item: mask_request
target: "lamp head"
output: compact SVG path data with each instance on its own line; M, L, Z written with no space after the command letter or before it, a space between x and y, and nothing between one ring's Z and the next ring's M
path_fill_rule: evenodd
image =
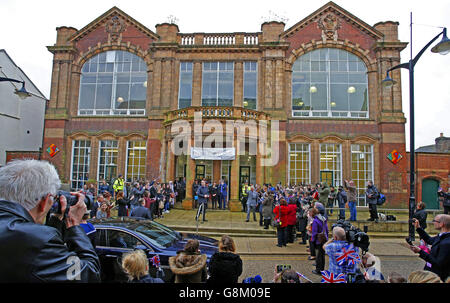
M389 75L389 72L387 72L387 76L386 77L382 82L383 87L390 87L397 83L396 81L392 79Z
M22 100L32 95L30 93L26 91L25 86L25 82L22 82L22 87L20 89L16 89L14 93L19 96Z
M438 54L444 55L448 54L450 51L450 41L447 36L447 30L445 27L443 30L443 37L441 41L431 49L431 52L436 53L440 53Z

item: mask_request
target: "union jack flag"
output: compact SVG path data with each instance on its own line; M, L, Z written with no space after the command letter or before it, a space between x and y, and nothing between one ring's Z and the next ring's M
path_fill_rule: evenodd
M151 261L153 265L154 266L158 268L160 267L160 260L158 255L155 255L155 256L151 258Z
M354 265L359 262L361 262L358 252L355 250L353 244L349 244L348 246L344 246L341 251L342 252L338 252L334 255L337 257L336 260L337 264L341 266L345 264L350 265Z
M346 283L346 278L344 273L340 273L339 275L335 275L334 273L327 271L329 270L323 270L325 271L321 271L322 275L322 278L321 283Z

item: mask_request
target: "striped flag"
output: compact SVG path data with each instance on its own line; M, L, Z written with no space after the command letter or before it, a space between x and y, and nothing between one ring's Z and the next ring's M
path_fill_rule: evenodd
M321 271L322 275L322 278L321 283L346 283L346 281L345 274L341 273L338 275L336 275L327 270L323 270L325 271Z

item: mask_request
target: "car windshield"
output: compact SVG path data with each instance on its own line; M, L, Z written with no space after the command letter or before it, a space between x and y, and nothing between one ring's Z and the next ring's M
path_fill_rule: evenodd
M151 243L161 248L166 248L172 246L173 242L178 241L181 237L179 233L169 228L157 223L150 221L146 221L148 222L136 224L128 227L128 228L133 230L138 233L145 238Z

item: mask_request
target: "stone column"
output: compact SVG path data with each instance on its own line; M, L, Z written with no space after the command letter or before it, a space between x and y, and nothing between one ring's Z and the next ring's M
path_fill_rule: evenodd
M182 202L182 206L184 210L189 210L193 208L193 202L192 187L194 182L195 174L195 166L196 168L195 160L190 157L190 151L192 144L193 146L193 141L191 138L187 151L186 159L187 157L186 176L186 194L185 198Z
M239 184L239 171L240 167L239 146L239 140L236 139L234 140L235 144L235 148L236 152L235 160L232 160L231 165L231 169L230 184L230 188L229 207L230 211L237 212L241 210L242 206L241 207L241 202L239 200L239 190L240 192Z

